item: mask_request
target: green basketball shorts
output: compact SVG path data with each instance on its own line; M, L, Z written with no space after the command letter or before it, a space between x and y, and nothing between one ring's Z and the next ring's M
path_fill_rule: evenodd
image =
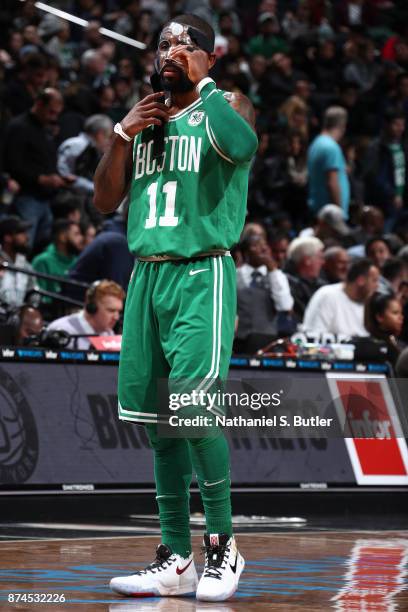
M126 300L118 385L119 419L141 423L157 423L169 417L159 410L158 379L168 379L171 386L172 381L195 380L195 388L206 390L218 380L224 381L227 376L232 348L236 310L236 271L234 261L230 255L177 261L153 262L138 261L132 275Z

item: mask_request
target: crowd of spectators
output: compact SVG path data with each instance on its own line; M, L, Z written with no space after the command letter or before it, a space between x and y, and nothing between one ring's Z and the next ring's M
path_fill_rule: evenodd
M234 249L238 286L238 310L236 350L254 351L268 338L289 335L299 329L308 334L331 334L335 337L369 335L389 344L394 362L408 335L408 156L406 123L408 119L408 4L403 0L228 0L56 0L51 4L88 21L85 28L36 9L34 1L3 0L0 12L0 115L1 153L0 180L0 260L24 269L66 276L77 282L76 286L5 270L0 273L0 299L11 307L22 308L29 293L42 290L41 309L47 318L63 314L60 296L79 304L84 300L86 285L105 277L126 290L133 263L126 244L126 201L112 218L102 218L92 206L94 171L111 135L112 127L135 103L149 93L158 31L173 14L191 12L206 19L215 29L218 60L211 74L222 90L244 92L255 105L259 148L251 167L246 224L240 244ZM141 50L100 34L101 26L143 43Z

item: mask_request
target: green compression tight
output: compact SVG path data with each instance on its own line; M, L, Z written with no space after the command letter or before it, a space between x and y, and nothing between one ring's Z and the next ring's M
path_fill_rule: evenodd
M182 439L160 438L157 434L156 425L145 425L154 454L154 469L161 529L163 543L169 546L174 553L187 557L191 552L191 539L189 523L190 514L189 505L189 491L193 468L196 474L205 512L207 532L232 534L230 487L229 454L228 444L222 432L217 437Z

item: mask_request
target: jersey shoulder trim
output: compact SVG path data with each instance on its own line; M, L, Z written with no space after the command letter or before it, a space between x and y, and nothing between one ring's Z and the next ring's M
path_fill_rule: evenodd
M235 165L234 161L229 158L221 149L218 144L216 140L213 132L210 126L208 121L208 117L206 117L206 131L209 138L211 144L219 156L223 158L225 160L234 165Z
M172 122L177 120L185 116L185 115L199 107L202 103L201 97L197 99L197 100L177 113L169 118L169 122Z

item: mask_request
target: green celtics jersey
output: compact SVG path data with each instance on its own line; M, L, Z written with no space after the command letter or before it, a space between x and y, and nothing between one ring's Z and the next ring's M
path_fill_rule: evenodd
M250 163L234 164L217 146L200 98L171 118L165 127L164 156L156 161L153 157L153 127L147 128L134 139L134 157L128 225L128 238L130 249L133 253L140 256L161 255L165 254L189 258L216 249L230 249L239 239L245 219L249 171Z

